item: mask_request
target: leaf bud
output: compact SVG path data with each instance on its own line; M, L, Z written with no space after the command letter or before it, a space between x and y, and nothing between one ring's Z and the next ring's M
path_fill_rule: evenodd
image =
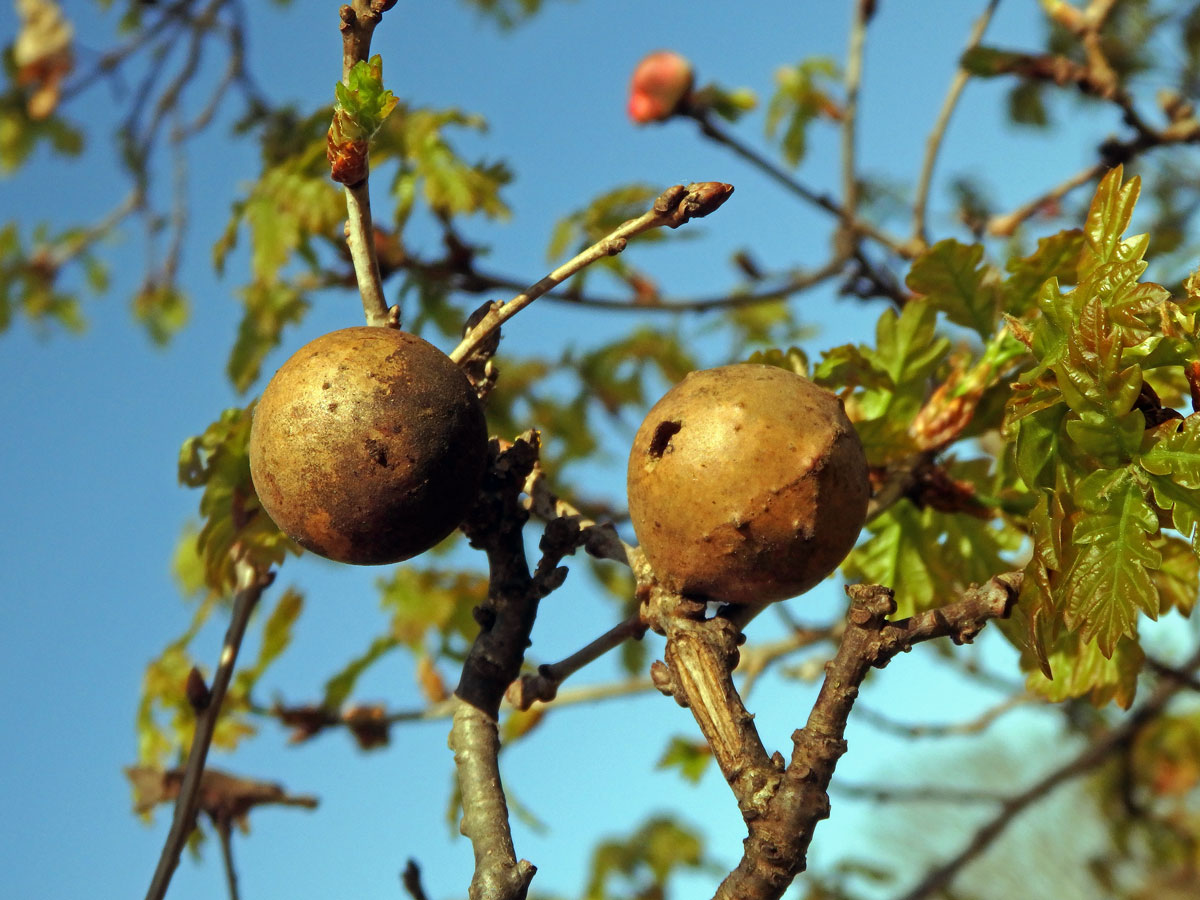
M694 78L692 67L685 57L670 51L656 51L643 58L636 67L632 77L627 112L633 123L640 124L666 120L680 111L693 86Z

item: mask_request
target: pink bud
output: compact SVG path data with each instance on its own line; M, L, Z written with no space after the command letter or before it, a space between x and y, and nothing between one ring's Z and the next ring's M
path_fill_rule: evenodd
M633 73L627 110L632 121L638 124L666 120L676 113L692 89L694 76L690 63L681 55L668 51L658 51L648 55L641 60Z

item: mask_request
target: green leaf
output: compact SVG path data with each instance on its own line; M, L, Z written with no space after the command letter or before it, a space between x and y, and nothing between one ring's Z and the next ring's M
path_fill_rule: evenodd
M529 734L543 721L546 711L544 706L539 705L528 709L511 709L501 723L500 730L501 744L506 747Z
M1195 547L1200 550L1200 492L1184 487L1168 477L1152 476L1149 480L1155 507L1169 514L1172 527Z
M556 262L569 253L577 252L599 240L627 220L643 214L662 190L646 183L632 183L617 187L595 197L587 206L569 213L555 223L547 249L547 261ZM660 240L664 237L662 228L638 237Z
M1079 448L1096 459L1102 465L1111 467L1122 465L1131 458L1140 444L1145 427L1144 416L1139 410L1132 410L1113 419L1097 412L1085 412L1077 419L1066 419L1065 424L1066 434Z
M84 133L59 115L55 115L42 119L32 119L27 112L27 107L20 91L11 90L0 96L0 173L9 174L21 166L42 142L47 143L54 152L66 156L78 156L85 147Z
M473 8L484 18L489 18L493 20L502 28L512 28L522 23L533 16L541 9L543 0L466 0L467 5Z
M790 66L782 66L775 72L776 90L767 105L765 127L768 138L774 139L784 123L781 148L785 162L794 168L803 159L807 148L807 127L812 120L834 108L833 103L823 85L838 77L837 66L831 58L815 57Z
M1195 551L1188 542L1174 537L1165 537L1161 546L1162 562L1152 576L1164 613L1172 609L1178 610L1183 616L1190 616L1196 605L1200 591L1200 562Z
M301 549L278 528L260 506L250 474L248 448L251 419L251 409L232 408L227 410L200 435L187 439L181 448L178 469L180 482L190 487L203 488L199 506L202 524L197 540L197 547L203 559L206 583L210 591L220 595L231 591L237 583L234 548L236 544L241 558L262 570L280 564L288 552L299 555Z
M750 363L775 366L805 377L809 377L809 365L807 354L799 347L791 346L785 350L774 348L763 351L756 351L746 360Z
M619 896L664 898L667 881L674 872L680 869L709 868L699 833L665 817L656 817L649 820L625 839L611 839L600 842L594 850L584 900L606 900ZM609 889L612 881L624 881L629 890Z
M190 598L203 594L207 585L205 575L203 557L198 544L199 531L190 525L185 525L172 558L172 572L183 595Z
M1021 418L1016 424L1015 453L1018 474L1029 488L1052 485L1054 481L1054 464L1059 455L1059 446L1063 433L1063 423L1068 410L1064 404L1057 404L1037 410Z
M340 243L342 224L346 215L344 199L329 180L326 167L315 168L310 159L296 158L266 170L245 199L235 206L230 225L243 220L251 231L251 266L255 282L269 287L279 280L282 269L295 254L307 255L312 237L327 237ZM214 249L214 253L222 252L229 244L228 232Z
M1043 128L1049 124L1049 117L1043 99L1045 84L1032 80L1022 80L1008 92L1008 112L1010 120L1017 124L1039 128Z
M965 245L948 238L936 244L915 260L905 282L910 289L925 296L925 301L946 314L951 322L972 329L987 342L995 329L999 312L999 298L996 275L991 267L982 263L983 249L981 244Z
M925 379L937 368L949 347L949 340L935 335L936 311L931 305L919 303L908 303L898 316L891 308L884 311L877 323L874 362L883 368L897 387L912 385Z
M1179 486L1192 490L1200 490L1200 416L1193 415L1183 420L1182 426L1176 431L1169 431L1153 443L1149 450L1140 456L1139 462L1143 469L1154 475L1165 477Z
M982 45L970 48L961 55L959 63L962 68L973 76L988 78L1009 73L1025 64L1029 59L1028 54Z
M404 567L396 568L389 580L380 582L382 606L392 614L391 637L417 650L430 634L445 638L456 636L464 640L473 639L477 627L470 612L487 598L488 578L479 574L432 568Z
M415 196L421 196L435 213L446 216L481 214L494 219L508 218L509 211L499 192L513 177L504 163L468 163L459 157L443 132L452 126L469 128L479 131L486 130L486 121L480 116L465 114L456 109L438 110L401 107L376 135L372 148L372 159L398 158L400 165L391 189L396 202L398 222L404 220Z
M400 645L400 641L389 634L375 638L364 653L350 661L338 672L329 678L325 684L321 705L325 710L338 711L350 695L358 679L364 671L392 650Z
M134 298L133 309L135 316L146 328L152 340L159 345L164 345L187 323L190 313L190 305L185 294L174 285L151 282L145 285Z
M750 88L728 88L714 83L707 85L696 92L697 104L708 109L717 116L731 122L736 122L746 113L756 108L758 103L757 95Z
M890 508L867 526L873 535L854 549L843 564L846 580L885 585L894 589L897 603L897 617L902 618L933 607L936 596L936 580L934 572L939 566L937 532L931 528L929 512L917 510L909 501L903 500Z
M291 642L293 628L303 608L303 596L299 591L289 587L280 596L273 610L263 626L257 658L253 665L240 669L236 679L238 693L244 696L251 690L268 668L283 652Z
M1158 529L1157 515L1127 470L1099 470L1080 482L1075 491L1079 504L1089 514L1080 518L1072 532L1074 553L1059 594L1067 625L1085 641L1095 641L1106 658L1112 655L1120 638L1136 636L1138 610L1156 619L1161 605L1150 574L1161 563L1161 554L1153 545L1150 538Z
M376 133L398 102L394 94L382 86L382 57L377 54L368 61L360 60L352 67L345 82L339 82L335 87L337 102L334 113L335 128L340 130L339 140L355 141L368 139Z
M305 296L291 284L284 282L266 282L254 281L239 291L243 305L243 314L225 369L236 390L244 393L258 378L263 360L279 343L284 326L300 322L310 305Z
M675 736L670 741L666 749L656 765L658 769L678 768L680 775L689 782L698 783L712 760L712 752L706 743Z
M1054 278L1060 283L1075 284L1077 263L1084 241L1082 229L1074 229L1039 239L1036 251L1027 257L1013 258L1005 265L1009 275L1002 288L1004 312L1020 317L1033 306L1040 290L1047 280Z
M1027 677L1026 686L1030 692L1054 702L1058 702L1087 695L1094 706L1102 706L1111 701L1126 709L1131 706L1136 693L1138 676L1144 662L1144 653L1136 640L1121 638L1110 653L1105 654L1098 645L1085 641L1079 636L1067 633L1050 655L1050 665L1054 674L1052 679L1035 670Z
M1081 281L1096 270L1103 263L1127 260L1135 256L1140 257L1136 249L1137 243L1129 244L1122 241L1122 236L1129 225L1140 189L1140 178L1135 176L1126 183L1122 183L1123 167L1119 165L1109 171L1101 180L1094 195L1083 230L1085 243L1080 262L1080 277Z

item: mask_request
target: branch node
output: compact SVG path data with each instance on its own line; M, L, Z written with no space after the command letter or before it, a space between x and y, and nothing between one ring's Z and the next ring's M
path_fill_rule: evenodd
M664 695L674 698L679 705L685 708L688 706L686 699L680 692L667 664L660 660L655 660L652 664L650 670L651 679L655 688Z
M897 607L892 589L879 585L858 584L847 585L845 589L852 602L848 614L848 620L854 625L861 627L879 627L888 616L896 612Z

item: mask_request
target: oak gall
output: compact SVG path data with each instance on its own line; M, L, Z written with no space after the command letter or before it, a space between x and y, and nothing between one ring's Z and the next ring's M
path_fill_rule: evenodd
M628 466L628 499L633 528L657 578L669 589L698 599L756 606L806 592L833 571L852 548L864 522L870 492L866 462L861 443L838 398L807 379L778 367L743 364L690 373L654 406L637 432Z
M281 529L308 550L336 561L359 564L391 564L417 555L444 539L461 521L478 494L486 462L487 431L482 408L465 374L441 351L413 334L386 327L353 327L323 335L298 350L272 377L254 411L249 450L252 479L263 507Z

